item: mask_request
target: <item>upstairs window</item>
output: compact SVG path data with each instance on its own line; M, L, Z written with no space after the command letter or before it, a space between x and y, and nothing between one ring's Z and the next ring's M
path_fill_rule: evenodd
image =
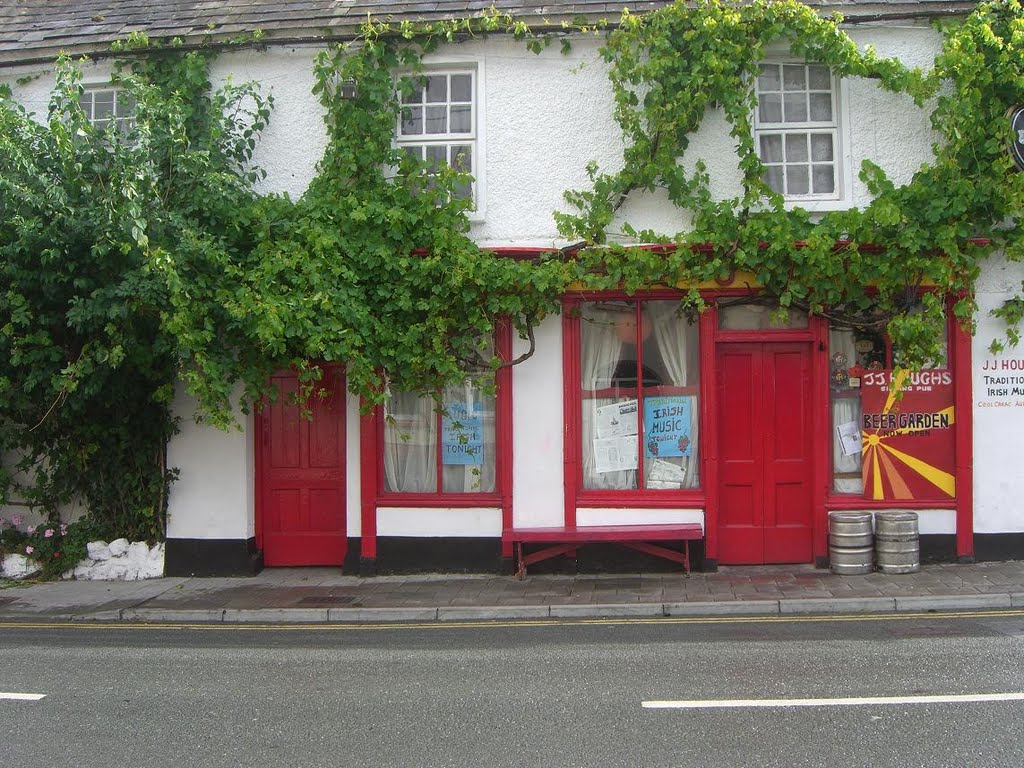
M79 96L79 103L90 123L99 130L104 130L113 123L118 130L125 131L130 130L134 121L134 104L130 97L122 90L115 88L88 88Z
M836 81L829 69L821 65L800 63L769 63L761 64L756 84L758 104L754 122L755 146L765 169L765 181L772 190L791 200L835 200L840 198L840 143Z
M419 78L411 92L402 96L400 118L397 135L398 146L407 154L436 168L445 163L455 170L467 173L474 177L474 181L460 185L455 193L460 197L476 200L476 179L478 175L476 73L473 69L452 71L431 71Z

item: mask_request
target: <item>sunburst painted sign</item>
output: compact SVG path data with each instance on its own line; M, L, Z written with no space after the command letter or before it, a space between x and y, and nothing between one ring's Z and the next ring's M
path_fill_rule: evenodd
M901 500L951 498L955 497L954 395L950 371L926 370L917 372L881 370L864 372L861 384L861 411L862 471L865 495L876 500ZM889 387L894 375L897 386ZM902 396L897 397L896 390L902 391Z

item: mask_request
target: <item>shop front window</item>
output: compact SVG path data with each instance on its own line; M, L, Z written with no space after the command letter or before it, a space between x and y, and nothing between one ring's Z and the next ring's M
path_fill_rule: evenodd
M581 441L583 488L589 490L677 490L699 487L698 387L699 377L697 326L679 314L679 302L671 300L585 302L580 309L580 343Z
M391 394L385 405L383 448L384 490L388 493L442 493L447 494L494 493L496 485L495 397L469 378L464 384L444 388L440 404L433 397L401 392Z
M861 376L892 369L899 365L900 354L885 334L877 330L834 329L829 331L830 369L830 408L832 427L832 492L846 494L864 494L861 440L861 377L851 375L850 370L867 372ZM948 329L944 329L940 357L928 370L948 370Z

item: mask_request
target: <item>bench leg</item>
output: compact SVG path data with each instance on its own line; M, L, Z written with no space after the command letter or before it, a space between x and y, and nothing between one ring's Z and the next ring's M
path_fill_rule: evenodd
M658 545L646 542L620 542L623 546L684 565L685 573L690 574L689 551L689 547L688 540L683 540L684 550L680 552Z

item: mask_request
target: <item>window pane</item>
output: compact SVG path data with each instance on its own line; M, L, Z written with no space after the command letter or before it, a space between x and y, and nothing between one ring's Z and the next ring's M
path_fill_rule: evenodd
M115 112L118 118L129 118L133 117L136 109L136 105L134 100L130 95L123 92L116 92L116 107Z
M767 167L764 176L765 183L775 192L779 194L785 194L784 183L784 172L781 166Z
M778 94L762 94L759 98L759 121L766 123L774 123L782 121L782 111L781 96Z
M813 93L809 95L810 103L810 119L814 121L832 122L832 108L831 95L824 93Z
M582 414L583 487L590 489L630 489L638 487L638 474L643 473L645 487L656 491L699 487L698 419L699 351L696 326L678 313L678 302L668 300L641 302L589 302L580 307Z
M445 388L443 397L444 411L442 415L442 463L443 491L450 493L470 493L491 492L495 491L495 411L493 395L485 394L470 380L462 385Z
M416 83L409 94L403 97L402 102L404 104L420 104L423 100L423 90L422 86Z
M451 147L451 157L449 162L453 169L461 172L472 173L473 169L472 164L472 147L467 145L455 145ZM472 182L467 181L457 184L454 191L456 197L464 199L468 199L472 198Z
M436 169L443 164L447 162L447 146L443 145L426 146L426 159L428 164L431 169Z
M447 132L447 108L444 106L430 106L426 108L426 123L425 132L429 134L441 134Z
M426 89L426 101L429 103L443 103L447 101L447 75L434 75L426 78L427 82Z
M114 101L112 92L108 91L104 92L96 92L94 100L94 119L103 119L110 118L114 113Z
M451 123L450 128L450 133L470 133L472 130L471 122L472 112L472 106L452 106L450 116Z
M783 65L783 78L784 90L789 91L801 91L807 89L806 70L805 65Z
M583 484L588 489L620 489L635 488L637 484L638 448L637 394L636 385L638 374L636 348L637 336L636 305L631 302L593 302L582 305L580 316L580 365L583 396L581 403L582 428ZM601 397L588 396L595 390L603 390Z
M792 166L786 165L787 185L787 194L794 195L800 195L809 193L809 180L808 167L805 165Z
M423 151L424 147L421 145L408 145L401 148L402 150L411 160L423 161Z
M778 315L778 307L754 304L738 304L719 307L719 327L723 330L762 330L803 329L808 327L808 317L806 313L800 310L790 308L781 319Z
M829 134L811 134L811 159L814 161L829 161L833 160L833 137Z
M787 134L785 137L785 154L786 162L806 162L808 159L808 136L805 134Z
M781 90L781 82L780 69L778 65L770 64L761 64L760 69L757 86L759 91L777 91Z
M86 92L79 96L79 104L85 114L86 118L90 120L92 119L92 93Z
M947 324L943 322L941 336L939 343L940 348L938 358L926 362L923 367L927 369L944 369L948 368L948 331ZM892 352L892 368L897 368L901 366L901 351L897 346L893 345ZM915 305L910 308L910 315L920 314L923 310L920 299L915 299Z
M808 68L809 88L812 90L831 90L831 76L828 68L820 65L810 65Z
M467 74L460 75L451 75L451 102L465 102L467 103L472 101L472 76Z
M814 164L812 168L813 192L816 194L826 194L835 192L835 182L834 167L830 164Z
M781 163L783 160L783 139L781 135L777 134L760 135L760 155L763 162L768 163Z
M646 488L665 490L699 487L698 428L699 345L696 325L679 313L679 302L670 300L642 302L642 423L644 483Z
M451 148L451 156L449 162L452 168L458 171L472 173L472 147L467 145L453 145Z
M404 135L421 135L423 132L423 107L403 107L402 114L401 133Z
M850 387L848 369L855 365L860 355L856 350L864 345L851 330L832 329L829 335L830 357L829 381L831 400L832 436L832 490L841 493L861 493L863 489L861 470L861 452L857 448L857 441L853 440L843 443L840 430L850 433L859 433L860 415L859 388ZM866 342L869 346L874 343L870 340ZM884 355L884 342L881 348Z
M384 489L391 492L435 492L437 484L437 445L435 404L432 398L422 398L410 393L393 393L385 404L384 443Z
M802 92L798 93L788 93L784 94L784 122L806 122L808 117L807 104L807 98L805 93Z

